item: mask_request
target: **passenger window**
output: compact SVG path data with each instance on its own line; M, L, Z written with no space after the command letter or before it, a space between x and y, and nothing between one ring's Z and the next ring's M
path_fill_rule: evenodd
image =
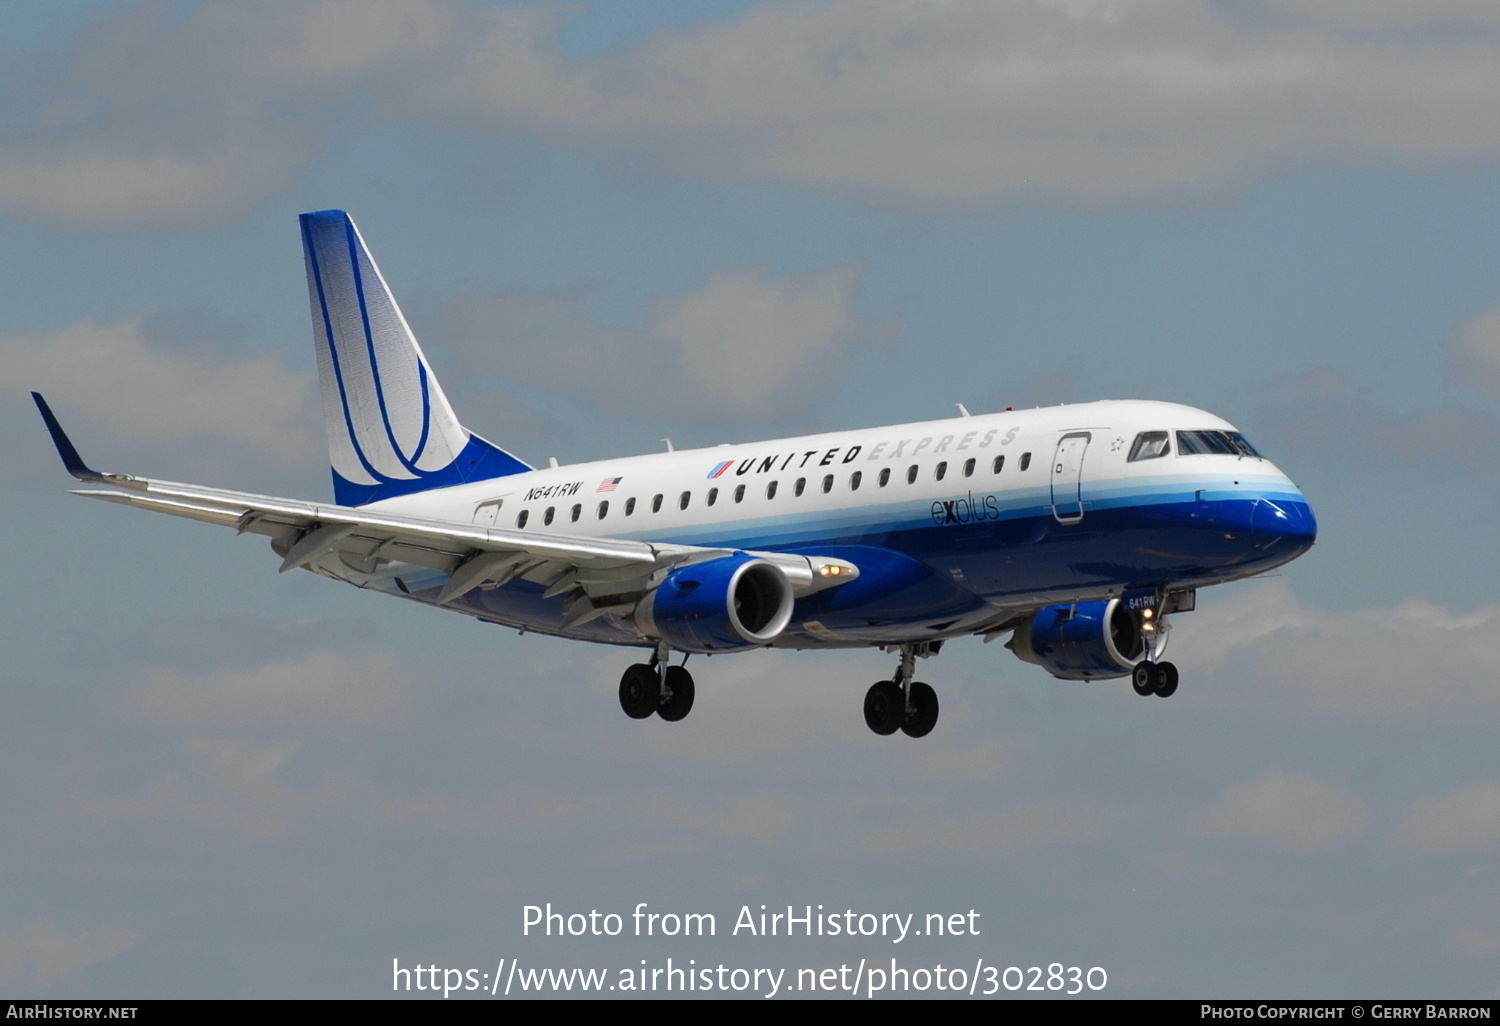
M653 497L652 504L652 512L655 513L660 511L663 500L663 494L658 494Z
M834 475L825 475L822 484L822 491L826 494L831 492L834 481Z
M544 517L544 526L549 526L553 523L555 508L553 507L549 507L545 510Z
M1019 467L1020 471L1026 471L1029 467L1031 460L1031 453L1027 452L1022 454Z
M992 463L992 474L999 474L1002 470L1004 465L1005 459L1004 455L1000 455L995 457Z
M934 479L941 482L944 478L946 473L947 465L946 461L937 463L935 468Z
M1128 457L1128 462L1158 458L1167 455L1170 451L1169 434L1165 430L1139 433L1135 439Z
M691 491L685 491L680 495L679 506L680 510L685 510L689 507L691 496Z
M625 507L625 516L629 517L632 515L635 507L636 500L633 496L627 499Z
M851 475L849 482L849 487L852 492L859 489L862 479L862 473L857 471Z
M600 502L597 511L597 518L601 520L605 519L608 513L609 507L609 502L607 500Z
M794 488L794 497L799 497L803 495L806 483L806 478L799 478L795 481Z
M976 465L976 459L970 458L965 462L963 470L963 476L967 478L973 475Z
M767 485L766 492L766 498L769 500L774 498L777 490L778 482L772 481Z
M579 519L581 515L581 511L582 507L581 504L576 504L572 507L570 521L576 523Z
M908 484L914 484L918 475L919 469L917 465L911 465L908 470L907 475L907 480Z
M745 494L746 486L742 484L736 487L734 494L734 501L739 504L743 499Z
M706 503L708 506L712 506L716 503L718 492L718 488L711 488L706 497Z
M525 529L529 516L529 510L523 510L518 514L517 521L517 529Z
M878 479L878 486L883 488L887 486L890 478L891 472L889 468L885 468L881 470Z

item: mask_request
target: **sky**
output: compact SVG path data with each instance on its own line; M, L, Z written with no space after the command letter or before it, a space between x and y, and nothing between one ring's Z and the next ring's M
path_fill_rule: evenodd
M579 3L60 0L8 6L0 44L0 502L11 543L0 718L0 991L34 997L384 997L398 967L640 970L666 966L819 970L856 965L1100 968L1106 997L1500 997L1500 320L1500 15L1491 0L868 0ZM1166 398L1226 416L1301 487L1319 516L1318 545L1274 576L1202 591L1171 633L1183 685L1169 701L1139 699L1125 682L1061 682L976 637L919 666L942 700L941 722L925 740L874 737L861 720L863 692L895 667L882 652L758 653L694 662L698 701L684 722L628 721L614 695L628 656L394 602L278 566L262 539L76 499L26 393L43 391L94 467L319 501L331 498L296 214L335 206L352 212L465 424L535 464L740 441L1100 398ZM959 936L760 936L732 927L759 908L974 917ZM622 916L620 937L525 933L526 907ZM631 912L714 914L714 937L635 937Z

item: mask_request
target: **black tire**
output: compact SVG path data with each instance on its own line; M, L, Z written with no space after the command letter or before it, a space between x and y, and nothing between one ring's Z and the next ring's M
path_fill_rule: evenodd
M910 709L906 710L901 725L901 731L913 738L922 737L931 732L937 722L939 711L938 699L934 690L928 684L914 681L910 686Z
M667 669L666 684L671 696L658 706L656 712L664 720L671 722L680 721L688 715L693 705L695 694L695 688L692 676L681 666L672 666Z
M660 704L661 688L657 670L647 664L635 664L627 668L620 682L619 693L620 704L626 715L634 719L644 719L656 712Z
M1170 662L1157 663L1158 681L1154 694L1162 698L1170 697L1177 690L1179 679L1178 671L1174 664Z
M864 714L867 725L875 734L884 736L892 734L901 727L905 707L904 695L900 687L891 681L879 681L867 691L864 702Z
M1147 696L1155 694L1157 689L1159 676L1153 664L1145 661L1137 664L1132 672L1132 685L1135 693L1141 696Z

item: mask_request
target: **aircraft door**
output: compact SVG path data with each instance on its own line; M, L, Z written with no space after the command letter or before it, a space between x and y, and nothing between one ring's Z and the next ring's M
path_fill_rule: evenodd
M1081 487L1084 458L1091 436L1089 432L1075 432L1066 435L1059 441L1054 457L1051 470L1051 493L1054 516L1061 523L1076 523L1082 519Z
M476 506L473 518L473 524L480 526L496 526L499 512L504 502L504 498L490 499Z

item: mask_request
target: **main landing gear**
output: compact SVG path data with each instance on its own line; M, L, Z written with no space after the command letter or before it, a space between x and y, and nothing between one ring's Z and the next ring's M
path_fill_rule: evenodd
M1136 665L1132 673L1132 686L1136 693L1143 696L1155 695L1163 698L1171 696L1177 690L1179 678L1178 670L1172 662L1153 663L1145 660Z
M864 714L867 725L877 735L890 735L899 730L911 737L923 737L932 730L938 720L939 704L935 691L927 684L913 680L916 655L936 654L936 645L902 645L900 665L893 679L876 683L867 691L864 701Z
M647 663L635 664L627 668L620 682L619 693L620 704L626 715L634 719L649 718L653 713L670 722L679 721L688 715L694 702L695 690L693 679L683 665L671 666L666 663L671 650L663 644Z

